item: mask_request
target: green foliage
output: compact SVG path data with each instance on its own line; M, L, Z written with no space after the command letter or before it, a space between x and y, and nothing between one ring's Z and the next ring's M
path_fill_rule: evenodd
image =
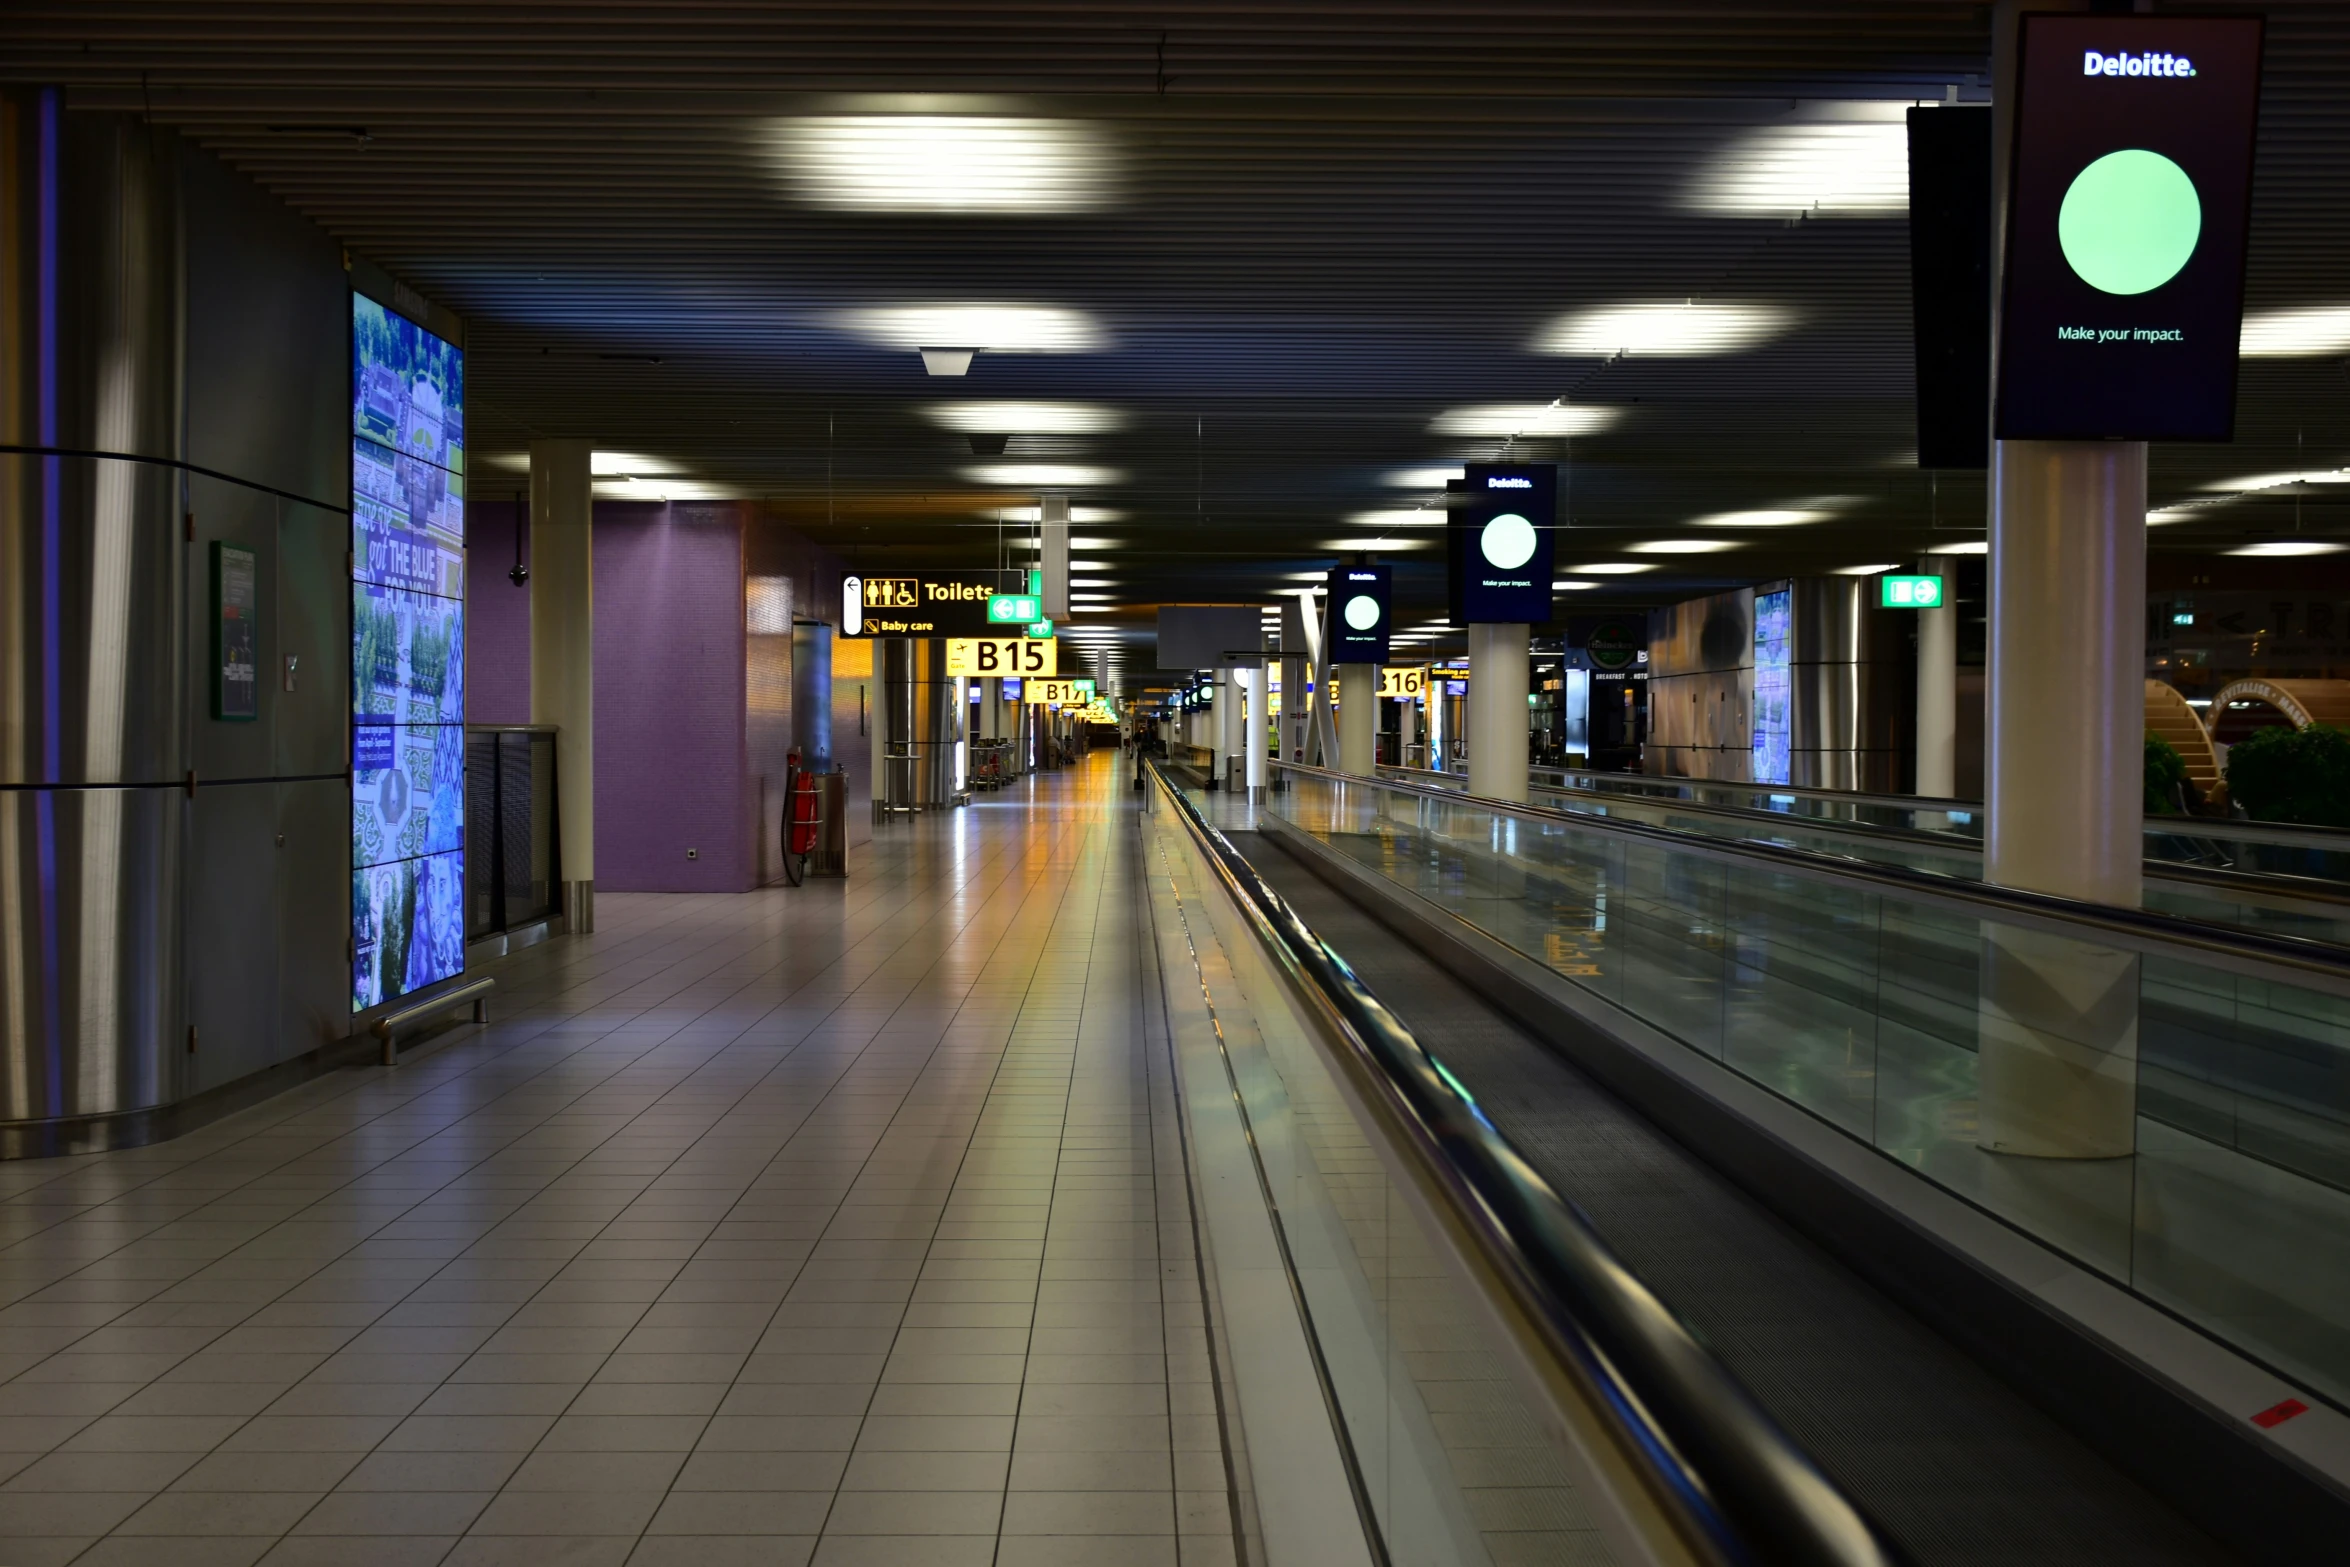
M2147 815L2177 814L2188 778L2183 758L2168 742L2152 734L2146 734L2144 744L2144 774L2143 779L2144 809Z
M2350 733L2318 724L2299 731L2283 725L2261 729L2229 749L2227 776L2230 798L2255 819L2306 825L2350 828Z

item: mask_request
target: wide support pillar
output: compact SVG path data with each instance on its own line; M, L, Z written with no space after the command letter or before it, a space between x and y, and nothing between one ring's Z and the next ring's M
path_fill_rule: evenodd
M1526 717L1530 687L1530 627L1521 623L1484 623L1467 627L1469 662L1467 733L1469 793L1491 799L1524 803L1529 797L1529 754Z
M1335 713L1339 726L1338 769L1348 775L1368 777L1375 773L1376 737L1378 726L1378 669L1371 664L1347 664L1334 667L1333 674L1339 692L1343 694L1344 709Z
M539 439L530 448L531 721L558 726L558 807L563 906L571 933L584 934L594 931L595 828L594 615L592 516L592 442L578 439Z
M1267 782L1267 673L1262 665L1242 669L1238 674L1245 707L1240 742L1245 754L1245 783L1251 801L1261 798Z
M2138 906L2142 880L2146 453L2143 443L2000 441L1993 450L1986 770L1986 878L1993 883L2125 907ZM2134 1150L2139 959L2117 948L1993 925L1985 939L1979 1043L1979 1143L1994 1152L2054 1158L2117 1158Z
M1231 776L1231 759L1236 751L1242 727L1232 669L1219 667L1215 672L1212 704L1214 767L1208 782L1209 789L1219 789L1226 786Z

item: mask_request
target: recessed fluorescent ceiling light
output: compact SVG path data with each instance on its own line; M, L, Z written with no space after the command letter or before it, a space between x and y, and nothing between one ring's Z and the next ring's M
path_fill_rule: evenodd
M1448 467L1427 467L1393 470L1383 475L1383 483L1389 487L1411 490L1430 490L1443 488L1447 481L1464 479L1465 475L1463 466L1456 464Z
M1986 555L1988 547L1986 540L1976 540L1930 546L1925 553L1943 555Z
M1432 506L1426 508L1364 511L1352 514L1345 519L1348 525L1367 529L1442 527L1449 521L1445 508Z
M885 347L907 351L947 347L977 349L997 353L1091 353L1107 347L1107 337L1097 322L1083 312L1054 306L990 303L868 307L844 312L834 319L844 330Z
M1424 536L1356 538L1327 541L1321 548L1334 551L1404 551L1431 548L1435 541Z
M675 465L659 459L632 453L593 451L591 455L591 474L598 476L621 475L663 475L678 472Z
M1884 118L1825 120L1771 127L1748 134L1727 147L1688 190L1684 204L1698 211L1729 216L1782 217L1798 213L1892 214L1906 210L1908 190L1907 141L1903 104L1846 106L1849 113L1887 112Z
M1898 570L1901 563L1887 563L1834 568L1834 574L1850 576L1870 576Z
M1585 576L1626 575L1656 570L1655 562L1605 562L1583 564L1568 568L1571 572Z
M1114 588L1119 585L1113 580L1106 578L1084 578L1072 577L1069 584L1073 588Z
M2207 487L2222 492L2254 492L2300 484L2331 484L2350 483L2350 469L2274 473L2221 482Z
M996 463L968 467L962 470L965 477L975 483L1015 486L1090 486L1117 483L1123 478L1122 470L1091 466L1031 463Z
M806 117L783 121L774 132L774 149L802 197L819 206L850 210L985 213L1046 213L1084 211L1108 204L1114 193L1114 161L1097 128L1078 121L994 116L892 114Z
M2240 339L2240 353L2245 356L2312 356L2339 353L2350 348L2350 308L2338 307L2264 312L2244 318Z
M1586 311L1556 319L1538 336L1532 346L1534 352L1580 357L1645 356L1689 356L1740 352L1786 330L1795 321L1792 311L1770 306L1689 303L1638 304Z
M2242 557L2295 557L2321 555L2339 552L2346 547L2339 543L2300 539L2289 539L2254 543L2225 551L2226 555Z
M1716 553L1741 547L1741 541L1702 539L1666 539L1643 541L1625 546L1630 552L1638 554L1701 554Z
M1598 582L1574 579L1556 580L1552 585L1553 591L1562 592L1571 592L1593 590L1600 586Z
M1126 421L1122 412L1110 407L1072 403L1004 401L1000 402L967 402L936 405L927 410L933 421L948 429L967 434L1017 434L1036 435L1101 433L1120 429Z
M1430 430L1438 434L1461 436L1567 436L1590 433L1607 427L1615 418L1613 409L1589 406L1527 403L1478 405L1448 410L1431 421Z
M1827 514L1817 510L1767 509L1729 512L1692 519L1692 524L1700 526L1742 528L1795 526L1825 520Z

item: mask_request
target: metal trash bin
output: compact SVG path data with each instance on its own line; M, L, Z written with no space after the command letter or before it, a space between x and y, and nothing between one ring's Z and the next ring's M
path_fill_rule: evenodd
M815 776L819 805L818 833L807 860L807 876L845 879L847 873L846 850L846 794L848 778L845 770L837 770Z

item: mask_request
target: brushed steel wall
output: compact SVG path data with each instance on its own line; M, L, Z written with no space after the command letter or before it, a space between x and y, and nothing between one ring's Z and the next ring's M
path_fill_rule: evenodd
M954 699L954 685L946 673L946 642L933 638L880 638L877 659L882 772L876 788L877 806L890 811L949 809L955 801L954 771L957 746L962 737L964 717Z
M181 518L181 299L178 143L125 117L67 115L58 94L16 90L0 96L0 237L0 439L49 452L0 456L0 1122L103 1115L160 1104L180 1091L182 865L186 824Z
M189 1094L248 1076L348 1033L346 943L348 917L346 463L348 297L331 240L213 160L130 116L69 112L58 93L17 88L0 101L0 442L36 450L0 455L0 1154L51 1153L167 1134L157 1115ZM217 538L256 551L262 717L242 724L209 719L209 542Z
M1644 768L1652 774L1743 781L1750 776L1753 692L1754 592L1743 589L1651 610L1649 630L1649 727Z

